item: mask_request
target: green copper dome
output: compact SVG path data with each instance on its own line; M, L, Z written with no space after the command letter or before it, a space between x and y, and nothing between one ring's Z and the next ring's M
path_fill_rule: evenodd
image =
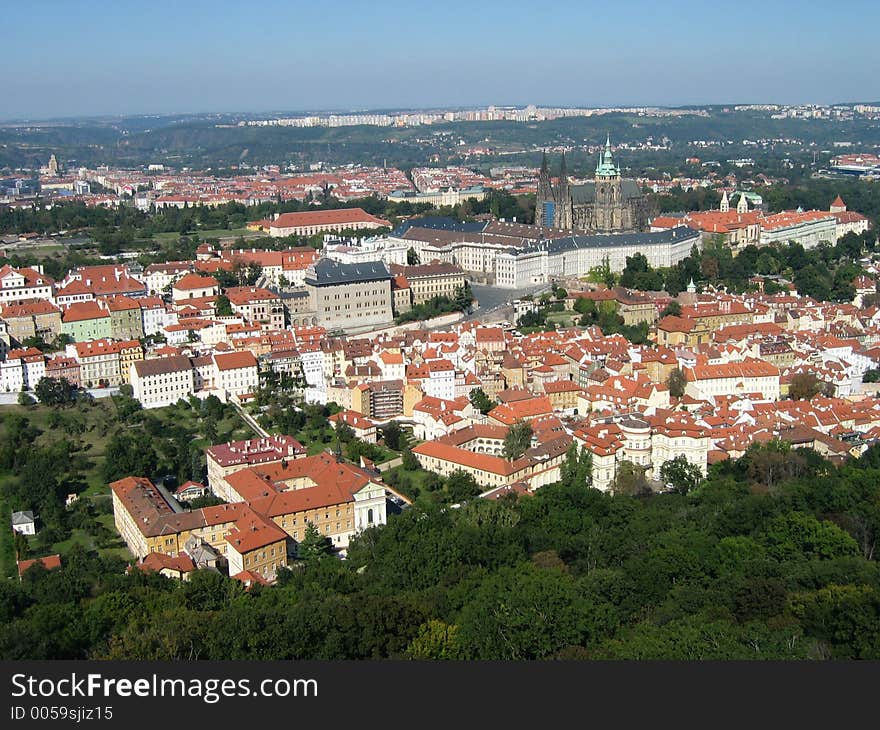
M599 161L596 170L596 175L605 176L620 176L620 169L614 165L611 149L610 138L608 134L604 152L600 152Z

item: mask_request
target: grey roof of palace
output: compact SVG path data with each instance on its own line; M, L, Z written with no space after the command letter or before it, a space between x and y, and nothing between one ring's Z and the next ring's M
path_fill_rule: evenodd
M390 280L392 276L384 262L376 261L349 264L341 263L323 257L309 269L305 278L306 283L318 286L337 285L379 280Z
M515 255L533 253L539 251L545 251L552 254L578 249L595 248L606 248L632 246L643 246L663 244L670 244L684 240L699 240L700 232L682 225L671 229L655 232L586 235L572 236L535 242L522 249L511 248L510 252Z
M390 234L400 238L412 227L426 228L430 229L473 233L480 232L485 228L486 222L460 222L450 217L434 216L427 216L425 217L410 219L403 223Z

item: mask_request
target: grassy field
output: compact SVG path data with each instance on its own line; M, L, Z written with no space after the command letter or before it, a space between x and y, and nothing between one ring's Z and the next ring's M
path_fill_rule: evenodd
M236 238L240 236L247 237L252 237L266 235L243 228L237 229L214 229L198 230L194 232L200 240L204 240L214 238ZM182 235L177 232L167 232L163 233L157 233L152 236L155 241L162 242L176 241ZM194 234L185 234L189 236Z
M38 245L29 246L18 246L9 250L10 254L29 255L39 258L45 258L57 255L63 255L67 247L60 243L42 243Z
M91 405L81 404L58 410L40 405L25 407L16 405L0 407L0 436L4 433L3 418L9 414L18 414L27 418L40 431L35 444L46 446L62 438L76 438L84 444L83 452L89 461L82 474L86 487L80 493L80 498L88 500L98 509L99 514L95 519L112 534L116 534L110 503L111 497L109 487L102 475L107 445L117 429L126 427L117 419L115 403L110 398L95 400ZM55 553L65 554L75 545L107 555L130 557L124 543L120 538L110 542L105 535L101 546L90 530L73 529L68 538L52 545L48 550L40 547L36 537L28 539L32 556ZM199 432L200 426L198 414L190 408L171 407L151 410L150 415L158 418L169 425L181 426L193 435L193 443L203 448L209 445ZM250 430L233 410L217 422L217 433L221 439L251 438ZM7 528L0 530L0 575L14 575L15 568L14 547L11 530ZM0 500L0 516L8 527L10 507ZM6 480L15 478L13 474L1 474L0 488ZM67 432L75 423L77 435L69 436Z
M555 312L547 314L546 319L547 323L555 323L566 327L577 323L577 322L580 317L579 313L569 310L561 312Z

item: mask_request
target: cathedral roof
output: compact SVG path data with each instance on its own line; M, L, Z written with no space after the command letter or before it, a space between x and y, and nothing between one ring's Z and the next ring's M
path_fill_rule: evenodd
M595 182L590 181L579 185L573 185L569 187L571 198L574 205L594 203L596 198L595 189ZM635 180L627 179L620 180L621 194L621 200L624 201L644 197L641 189Z

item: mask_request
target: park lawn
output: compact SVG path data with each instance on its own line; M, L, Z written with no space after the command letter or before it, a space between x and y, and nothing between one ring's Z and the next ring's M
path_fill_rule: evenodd
M85 472L84 476L87 487L83 493L87 496L107 492L108 488L100 475L100 471L107 445L112 435L111 429L104 427L113 417L113 406L109 399L100 399L95 401L93 406L77 406L61 409L62 414L82 418L86 430L74 438L79 438L84 444L83 454L89 459L90 466ZM62 429L50 427L48 419L53 408L39 405L26 407L17 405L0 407L0 418L7 413L16 413L27 417L41 432L37 440L44 444L67 437Z
M180 234L177 232L164 232L160 233L153 233L152 240L163 243L175 241L180 238ZM149 240L151 239L143 239L145 240Z
M192 232L198 236L199 240L203 240L215 238L222 238L253 237L256 235L266 235L244 228L236 229L198 229ZM164 243L176 241L180 238L181 234L177 232L163 232L161 233L154 233L152 237L154 241ZM192 233L184 235L192 236Z
M49 244L25 248L22 252L33 256L37 258L44 258L51 257L65 252L66 248L63 244L57 243L59 244Z
M110 398L95 400L92 405L77 405L60 409L63 418L80 420L84 433L69 436L62 427L51 428L49 420L54 408L38 404L30 406L13 405L0 407L0 430L5 415L15 413L25 416L40 432L36 441L44 445L64 438L80 439L84 447L82 453L88 458L88 466L84 469L83 478L86 485L80 496L94 503L105 502L109 504L111 497L110 490L101 473L108 444L116 429L126 427L116 421L115 405ZM122 539L117 536L116 543L105 547L97 547L95 538L85 530L75 529L68 538L51 546L49 553L67 554L76 544L105 556L117 556L130 561L131 556ZM181 426L191 434L194 442L203 447L209 446L200 432L201 423L198 415L193 409L170 406L165 408L151 410L150 414L165 424ZM251 430L235 412L217 422L218 436L223 440L252 438ZM0 575L15 576L16 570L13 535L11 529L0 530ZM113 513L99 515L96 519L116 536ZM0 498L0 518L9 526L11 511L9 505ZM30 541L32 555L41 555L45 552L39 549L36 537ZM1 474L0 479L0 495L5 481L15 478L13 474ZM319 451L325 445L316 443Z
M308 456L313 456L328 450L332 450L333 447L331 443L325 443L318 441L310 442L306 447Z
M548 323L553 322L558 324L569 325L576 321L580 316L579 314L571 310L567 310L562 312L554 312L547 314L546 319Z
M395 452L386 446L377 444L376 447L379 450L380 454L375 461L376 464L381 464L394 459L400 456L400 452Z
M200 240L212 238L224 238L251 237L265 235L258 232L248 230L247 228L240 228L236 229L222 229L196 230Z
M83 474L86 486L81 495L87 498L110 497L109 485L104 481L101 471L107 446L114 432L112 428L107 428L106 424L114 422L115 410L112 400L108 398L95 400L93 406L77 406L61 409L62 414L80 417L84 421L85 431L77 437L84 443L83 454L88 458L90 465ZM26 416L41 432L37 440L45 444L67 436L62 429L51 429L48 421L52 408L38 405L28 407L13 405L0 407L0 425L6 413L16 413ZM184 426L203 446L207 445L199 431L199 417L193 410L171 406L164 408L154 409L149 412L164 422ZM252 433L236 413L218 421L218 436L224 440L232 440L252 437Z
M423 469L419 469L414 471L406 471L401 464L388 470L383 473L383 477L392 474L399 474L403 475L415 486L419 488L422 492L428 479L435 475L433 473Z
M95 545L94 538L84 530L80 529L73 529L71 533L70 537L63 541L53 544L48 554L53 554L66 555L76 545L82 546L85 550L90 551L95 550ZM33 556L39 554L35 541L31 547Z

